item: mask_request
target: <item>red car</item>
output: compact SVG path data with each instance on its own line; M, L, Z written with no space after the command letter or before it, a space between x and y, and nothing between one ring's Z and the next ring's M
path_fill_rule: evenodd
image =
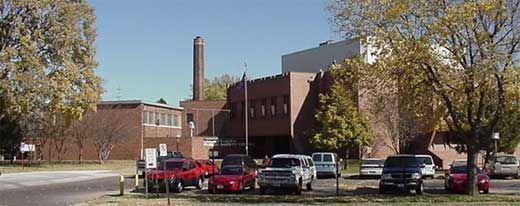
M181 192L185 187L190 186L194 186L198 189L202 189L204 180L203 173L200 167L197 166L194 160L188 159L171 159L165 161L165 169L163 165L158 165L158 169L152 171L147 173L146 177L148 180L148 187L149 191L153 191L153 189L160 189L161 191L165 189L167 185L171 191L176 192ZM164 183L166 179L167 184Z
M210 160L196 160L196 163L198 163L198 166L201 167L202 171L204 172L204 176L207 177L211 176L218 173L219 172L219 168Z
M227 166L224 166L219 173L210 178L208 184L208 189L210 193L227 192L242 192L247 186L250 189L254 189L256 185L256 173L252 170L246 168L246 167L235 165L231 165Z
M467 175L467 165L459 165L457 166L452 166L446 175L445 182L445 188L447 191L457 193L457 192L462 193L466 191ZM488 193L490 185L490 179L488 175L484 173L479 169L477 167L477 181L476 185L478 188L478 190L484 193Z

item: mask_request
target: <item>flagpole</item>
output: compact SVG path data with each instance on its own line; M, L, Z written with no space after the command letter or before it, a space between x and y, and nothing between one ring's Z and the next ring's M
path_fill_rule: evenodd
M246 76L247 69L247 65L248 64L244 63L244 69L245 67L244 76L244 90L245 108L245 151L247 156L249 153L248 142L249 144L248 135L248 115L249 111L248 104L247 83L247 74Z

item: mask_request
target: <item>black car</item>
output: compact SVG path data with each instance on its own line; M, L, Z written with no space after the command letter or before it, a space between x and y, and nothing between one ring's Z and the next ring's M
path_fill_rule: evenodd
M258 167L256 163L250 156L243 154L231 154L226 156L225 156L221 164L221 168L228 165L237 165L246 167L247 169L256 171Z
M419 159L413 155L393 155L386 158L380 182L379 183L379 192L382 194L392 191L409 192L412 190L417 194L421 195L424 190L422 176L421 171L421 167L425 167L421 163Z

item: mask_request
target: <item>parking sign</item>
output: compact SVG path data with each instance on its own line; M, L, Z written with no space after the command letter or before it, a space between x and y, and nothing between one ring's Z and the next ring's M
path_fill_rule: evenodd
M163 157L167 156L167 145L165 144L159 144L159 156Z
M146 169L152 169L157 168L157 150L154 148L146 148L145 151L146 157L145 155Z

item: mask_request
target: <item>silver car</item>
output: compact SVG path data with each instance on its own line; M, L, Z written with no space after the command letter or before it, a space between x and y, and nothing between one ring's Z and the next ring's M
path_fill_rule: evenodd
M506 154L500 155L501 154L497 155L496 159L491 160L489 166L489 175L493 177L512 177L517 178L519 174L519 163L515 155L510 155Z
M367 158L369 159L365 159L361 160L359 171L359 176L360 178L369 177L379 177L381 176L384 165L384 160L376 158Z

